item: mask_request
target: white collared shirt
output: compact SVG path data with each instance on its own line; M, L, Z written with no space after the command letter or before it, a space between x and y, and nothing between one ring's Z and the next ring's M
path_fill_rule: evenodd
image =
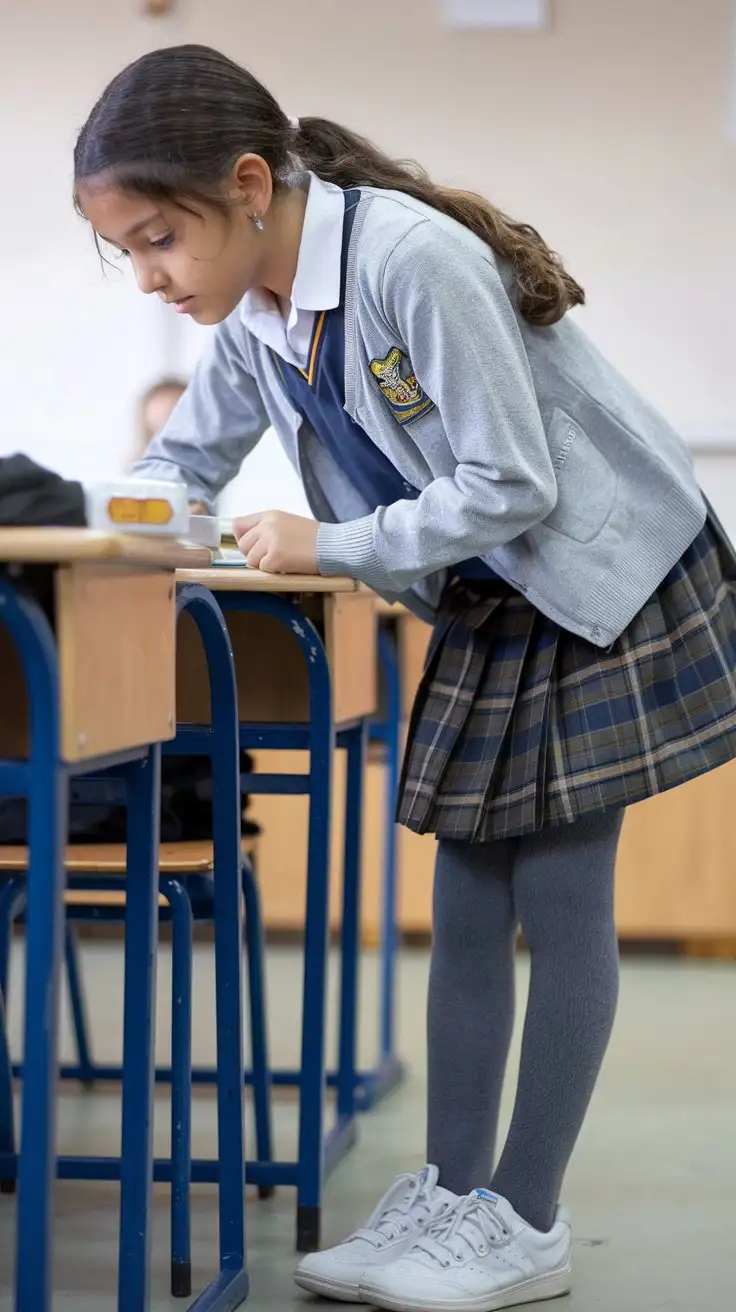
M307 363L316 312L337 308L340 298L341 264L344 206L342 189L311 175L295 278L292 289L288 319L285 319L277 298L266 289L260 288L247 291L241 304L241 314L247 330L289 363L303 369Z

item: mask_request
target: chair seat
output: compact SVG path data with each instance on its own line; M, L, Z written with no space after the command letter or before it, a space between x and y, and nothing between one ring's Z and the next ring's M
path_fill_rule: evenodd
M72 844L67 846L65 854L65 868L69 874L101 874L118 875L125 874L127 866L126 844ZM211 873L214 867L213 843L210 839L161 844L159 855L159 874L183 874L190 875ZM26 846L0 846L0 872L10 873L26 871L28 862L28 850ZM257 836L246 836L241 841L241 852L244 857L252 858L256 854Z
M126 903L126 893L122 890L97 890L84 889L80 890L66 890L64 896L65 905L71 907L81 906L88 907L124 907ZM161 909L168 905L166 898L159 893L158 904Z

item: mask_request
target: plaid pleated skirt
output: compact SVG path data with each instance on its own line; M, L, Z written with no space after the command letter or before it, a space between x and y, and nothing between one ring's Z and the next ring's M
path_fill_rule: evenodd
M440 838L482 842L525 835L595 813L626 806L676 786L736 757L736 553L714 516L613 647L604 651L560 628L503 581L450 583L444 594L411 719L398 806L398 820L417 833L433 832Z

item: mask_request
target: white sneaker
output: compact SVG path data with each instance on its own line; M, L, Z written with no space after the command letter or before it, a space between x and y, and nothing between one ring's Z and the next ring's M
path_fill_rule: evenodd
M416 1175L400 1175L379 1203L365 1226L331 1249L303 1257L295 1273L296 1284L305 1290L338 1301L361 1303L361 1283L368 1274L402 1257L434 1221L453 1210L459 1201L458 1197L438 1185L438 1169L428 1165Z
M452 1214L433 1225L402 1258L389 1266L368 1270L359 1288L364 1302L391 1312L489 1312L568 1294L571 1287L571 1233L569 1215L559 1208L554 1225L548 1235L537 1231L520 1218L506 1200L482 1188L459 1200Z

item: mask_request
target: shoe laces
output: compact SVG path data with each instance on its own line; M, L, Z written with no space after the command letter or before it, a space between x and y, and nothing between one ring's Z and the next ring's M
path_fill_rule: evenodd
M422 1174L416 1175L400 1175L378 1204L365 1227L354 1232L350 1239L364 1239L378 1249L408 1233L429 1220L433 1211L432 1200L435 1184L434 1180L422 1178Z
M417 1240L415 1247L422 1249L433 1261L446 1268L455 1263L463 1262L475 1256L484 1256L494 1247L502 1246L510 1237L510 1232L502 1220L487 1202L471 1194L461 1200L449 1216L439 1217L429 1226L425 1234Z

